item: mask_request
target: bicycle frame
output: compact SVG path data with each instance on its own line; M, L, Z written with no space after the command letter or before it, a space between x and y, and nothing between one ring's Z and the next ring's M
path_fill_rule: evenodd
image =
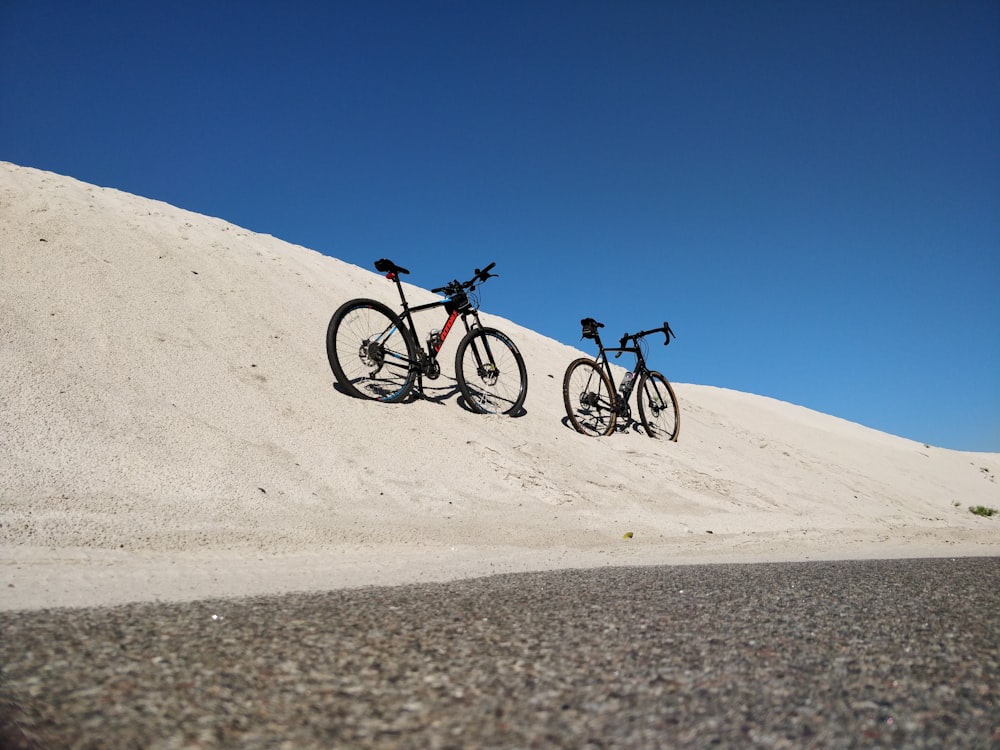
M390 272L385 275L396 284L402 305L401 318L407 327L409 332L418 345L418 358L416 362L407 360L408 367L417 371L419 388L423 388L423 375L433 380L440 376L440 367L437 357L456 321L461 318L466 334L482 326L479 318L478 309L468 298L468 294L462 291L440 300L411 307L405 297L401 281L396 273ZM413 316L418 313L428 311L443 306L448 313L448 317L441 330L431 332L426 341L426 352L417 332ZM484 339L482 343L485 352L480 353L478 342L473 342L471 347L477 366L481 372L489 373L491 368L484 366L484 362L491 363L492 371L496 369L492 364L494 360L488 341ZM468 319L470 315L474 319L471 325ZM387 329L384 335L391 334L391 329Z
M615 382L611 365L607 355L609 352L626 353L633 354L637 359L631 372L633 377L622 385L621 398L616 400L617 411L621 417L627 408L627 403L635 386L643 374L648 373L644 358L639 346L631 347L620 347L606 348L599 343L599 351L595 358L595 362L599 363L606 374L615 392L619 392L619 387Z
M435 359L457 320L461 318L467 332L476 327L481 327L478 316L478 310L473 308L461 312L457 308L451 310L445 323L435 338L432 332L426 343L426 353L429 358ZM452 303L452 299L441 300L410 307L404 298L401 318L406 322L408 329L416 341L420 342L413 320L413 314L441 307L445 307ZM474 323L470 325L467 318L472 315L475 319ZM400 293L402 298L402 289Z

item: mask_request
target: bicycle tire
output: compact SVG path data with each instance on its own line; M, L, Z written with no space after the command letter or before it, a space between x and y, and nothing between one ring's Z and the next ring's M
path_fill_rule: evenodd
M492 413L515 415L521 410L527 394L527 373L523 358L516 346L505 334L495 328L477 327L466 333L456 349L455 369L458 387L468 407L477 413L485 414Z
M326 344L330 366L341 388L354 397L389 403L402 401L410 394L417 376L416 366L417 346L399 316L383 303L370 299L354 299L343 304L333 315L328 326Z
M641 423L651 438L664 438L676 442L679 436L680 424L680 413L678 403L671 384L660 372L651 371L644 374L638 386L637 398Z
M607 374L590 358L581 358L572 362L568 367L564 376L563 387L564 403L569 420L575 429L582 434L594 437L611 435L615 427L617 416L617 398Z

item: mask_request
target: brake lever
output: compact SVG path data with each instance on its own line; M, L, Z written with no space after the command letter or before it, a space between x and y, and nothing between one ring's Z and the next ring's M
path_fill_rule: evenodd
M619 341L619 347L624 348L628 341L629 335L626 333ZM623 352L619 351L614 355L616 359L620 357Z

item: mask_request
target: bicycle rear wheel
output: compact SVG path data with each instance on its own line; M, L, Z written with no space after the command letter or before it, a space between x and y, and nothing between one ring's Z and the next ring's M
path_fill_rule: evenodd
M459 343L456 353L455 368L458 387L468 406L477 413L489 413L516 414L522 407L526 396L527 376L525 364L519 351L510 339L503 333L493 328L473 328Z
M614 429L617 417L616 408L616 395L606 374L592 359L581 358L572 362L565 373L563 387L564 402L569 420L577 431L588 436L603 436L610 435Z
M680 419L678 403L671 385L661 373L654 371L645 374L639 384L637 397L640 419L649 436L675 441L679 438Z
M381 302L369 299L356 299L345 303L335 312L328 326L326 343L329 362L339 384L349 394L359 398L388 402L397 402L405 399L412 389L416 378L416 345L397 314Z

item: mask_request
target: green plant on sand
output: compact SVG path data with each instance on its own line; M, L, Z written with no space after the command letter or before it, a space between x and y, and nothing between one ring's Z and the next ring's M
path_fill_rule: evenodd
M981 505L969 507L970 512L976 515L984 517L991 517L999 512L994 508Z

